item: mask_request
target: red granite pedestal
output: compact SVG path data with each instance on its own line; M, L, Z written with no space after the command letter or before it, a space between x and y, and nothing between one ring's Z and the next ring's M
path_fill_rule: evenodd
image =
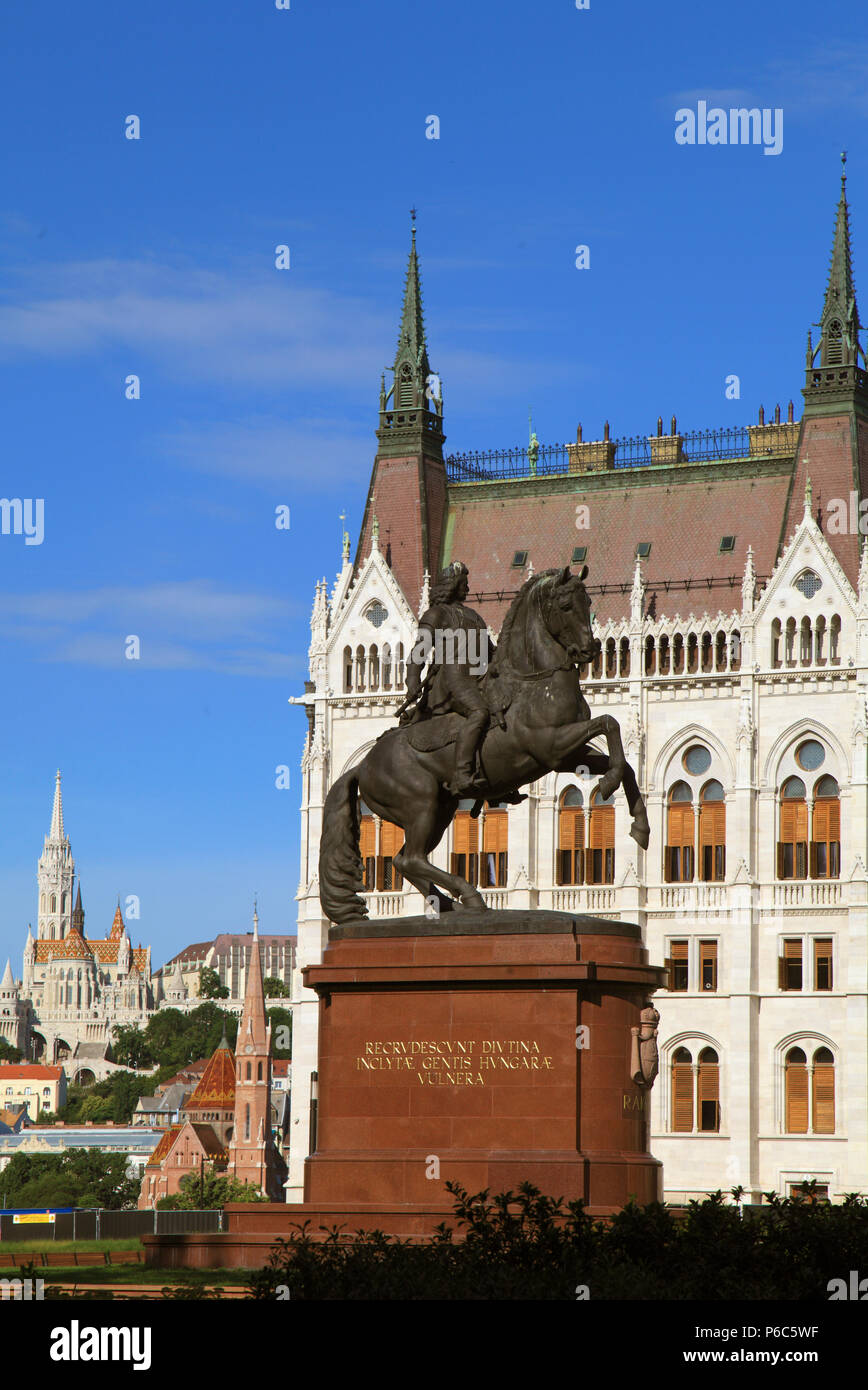
M637 926L601 919L531 911L448 914L435 921L417 918L332 929L322 964L305 970L306 982L320 995L319 1092L316 1150L306 1165L305 1204L451 1205L445 1181L501 1192L527 1179L550 1195L584 1199L592 1212L612 1212L633 1196L642 1203L660 1198L662 1166L648 1154L647 1093L630 1079L631 1030L648 995L662 982L662 970L649 966Z
M305 1172L303 1204L228 1207L226 1236L195 1237L198 1264L207 1262L221 1241L233 1263L262 1263L269 1236L288 1235L293 1226L364 1228L423 1239L454 1211L446 1181L496 1193L529 1181L551 1196L583 1200L591 1214L610 1214L634 1197L640 1204L662 1198L662 1165L648 1153L648 1092L630 1079L632 1030L649 995L664 982L662 968L649 965L637 925L546 911L459 912L433 920L419 917L333 927L322 963L304 970L305 983L320 997L316 1142ZM149 1260L174 1263L169 1250L152 1248Z

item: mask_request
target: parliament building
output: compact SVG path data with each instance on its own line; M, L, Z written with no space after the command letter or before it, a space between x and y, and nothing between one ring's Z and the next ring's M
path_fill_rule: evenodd
M860 530L861 500L868 497L868 382L851 263L846 182L843 175L819 331L808 339L800 409L776 407L745 428L680 433L675 419L640 438L582 437L564 445L458 456L446 452L442 390L432 389L414 228L392 381L381 386L376 458L355 553L346 535L338 580L315 587L305 707L297 965L293 977L294 1048L288 1201L301 1201L317 1063L317 998L303 986L301 968L320 961L329 929L318 898L317 861L326 791L391 726L404 695L405 665L432 582L443 565L460 559L470 567L469 604L484 616L494 641L512 597L532 572L585 563L601 654L581 675L592 714L614 714L648 806L652 839L646 852L633 843L624 794L602 803L582 770L540 778L521 805L489 805L476 820L463 803L433 862L476 881L490 907L555 909L640 924L651 961L668 965L667 988L658 991L660 1074L651 1094L650 1150L664 1165L665 1199L672 1202L739 1185L748 1200L792 1192L810 1178L833 1200L868 1189L868 552ZM362 853L370 917L420 914L423 899L392 867L403 833L362 808ZM803 296L806 323L823 296L820 270Z

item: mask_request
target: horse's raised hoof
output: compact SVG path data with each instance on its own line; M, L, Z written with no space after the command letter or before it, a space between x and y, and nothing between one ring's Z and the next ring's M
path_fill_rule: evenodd
M650 827L638 825L635 822L631 827L629 834L644 851L648 848L650 837Z
M608 801L620 784L620 778L616 775L609 773L600 780L592 791L592 799L598 792L600 797L604 802Z

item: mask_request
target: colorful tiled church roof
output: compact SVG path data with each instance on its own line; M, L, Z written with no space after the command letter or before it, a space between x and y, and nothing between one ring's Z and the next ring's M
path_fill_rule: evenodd
M74 927L64 938L60 939L37 941L36 946L36 961L45 961L55 959L92 959L94 954L89 944Z
M226 1042L225 1031L220 1044L210 1059L192 1095L184 1107L184 1111L199 1110L233 1109L235 1101L236 1076L234 1055Z
M120 946L125 930L121 909L117 906L108 938L95 939L85 938L74 924L66 937L59 939L41 939L34 943L36 961L44 963L56 959L79 959L92 958L101 964L117 964ZM135 969L144 975L148 975L150 971L150 947L131 947L131 969Z

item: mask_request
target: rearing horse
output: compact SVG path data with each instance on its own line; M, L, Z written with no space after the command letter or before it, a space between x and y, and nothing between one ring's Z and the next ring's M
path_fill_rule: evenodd
M593 718L581 690L577 665L591 661L600 651L600 642L593 637L585 567L577 577L568 568L543 571L525 582L507 613L495 655L482 681L493 708L505 711L505 728L490 726L481 748L480 762L485 784L479 795L495 802L551 771L571 772L579 763L602 775L597 788L605 800L621 785L625 791L632 820L631 835L643 849L649 844L649 822L633 769L625 757L618 723L610 714ZM467 880L433 865L428 858L454 817L459 799L445 789L455 772L455 736L459 714L444 714L386 731L360 763L336 780L325 801L319 863L320 897L327 918L338 924L368 916L366 904L358 893L364 883L360 851L359 793L374 814L403 827L406 841L394 859L394 867L425 896L436 894L442 911L458 907L486 908L481 892ZM595 736L606 739L607 754L587 746Z

